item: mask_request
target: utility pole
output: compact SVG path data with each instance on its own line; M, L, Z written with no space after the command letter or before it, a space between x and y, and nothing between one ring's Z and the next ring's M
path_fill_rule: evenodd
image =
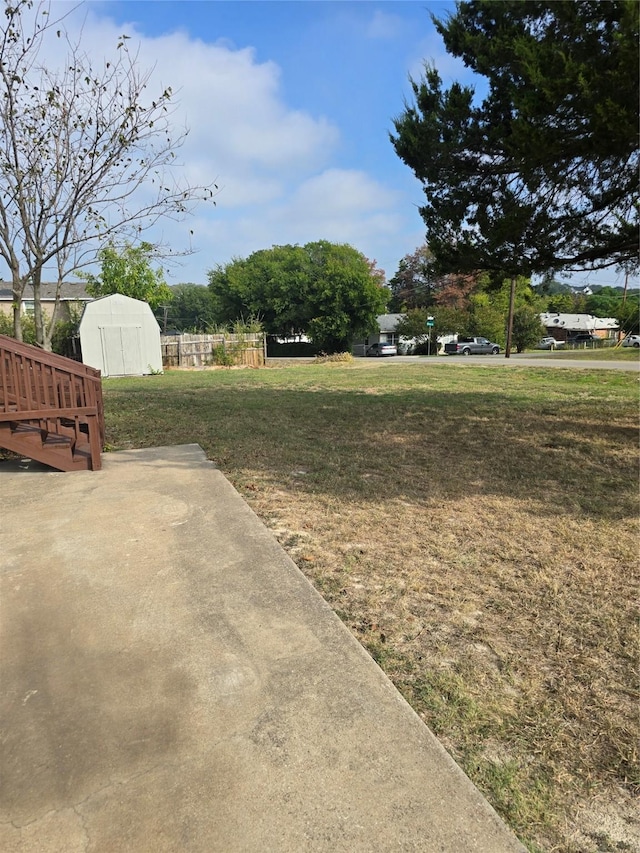
M624 307L627 297L628 281L629 275L628 270L625 273L625 278L623 294L622 303ZM624 335L624 331L619 328L618 330L617 337L618 343L622 339Z
M505 358L509 358L511 353L511 345L513 325L515 299L516 283L516 276L512 274L511 281L509 305L507 328L507 335L505 353Z

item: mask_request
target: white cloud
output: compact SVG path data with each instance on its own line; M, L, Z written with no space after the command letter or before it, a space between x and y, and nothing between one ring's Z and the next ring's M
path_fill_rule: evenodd
M389 39L394 38L400 34L404 29L404 22L399 16L376 10L368 24L365 33L368 38L377 39Z
M396 234L401 227L401 218L396 209L397 196L365 173L353 170L331 169L312 177L302 183L285 203L275 210L274 223L280 231L292 235L288 241L301 243L322 239L343 243L350 243L368 256L380 256L378 248L389 234Z
M292 109L285 100L280 68L273 61L259 62L253 47L238 47L223 39L209 45L178 30L153 39L140 34L134 25L117 25L107 17L110 5L95 3L66 20L70 29L82 34L82 47L97 66L103 56L112 57L120 34L129 34L128 48L137 53L140 68L153 68L147 91L150 98L170 85L175 92L176 107L171 119L177 131L188 126L189 132L177 154L186 179L195 184L217 183L220 188L215 207L200 206L193 217L179 224L166 218L145 235L178 251L190 245L200 251L167 270L168 281L205 281L208 268L275 244L302 243L322 239L350 243L393 273L400 257L422 243L420 220L403 191L391 189L363 170L337 167L341 131L331 119L308 110ZM379 13L371 19L369 33L373 38L388 34L396 23L395 16ZM64 60L59 41L46 58L49 64Z
M395 194L383 187L376 181L365 173L360 171L332 168L309 178L298 187L292 202L292 207L299 215L306 211L312 215L318 211L323 217L328 213L334 217L350 217L391 204L396 200Z
M283 182L263 176L255 176L253 180L247 180L245 176L232 174L227 180L218 180L217 185L219 189L216 199L217 208L222 212L244 207L268 204L282 198L285 191Z
M276 204L234 212L233 218L196 219L194 241L200 251L191 261L202 269L197 281L203 281L205 270L236 257L245 257L257 250L283 244L303 244L321 239L351 244L372 260L376 259L386 270L389 276L395 272L399 258L411 251L423 241L423 231L417 211L403 203L401 194L387 188L364 172L331 168L304 180ZM170 281L183 280L183 271L179 267L170 274Z
M221 174L248 167L276 171L285 169L289 172L317 167L327 160L339 137L338 129L323 117L315 118L305 112L288 109L280 94L280 70L273 62L257 63L253 49L232 50L221 44L210 45L189 40L181 34L174 34L143 43L146 53L172 56L171 77L179 89L179 113L183 114L190 129L187 148L206 152Z
M208 44L177 31L155 38L148 38L137 32L134 25L117 26L111 21L90 13L82 26L82 46L95 62L99 56L113 57L119 37L123 31L129 35L128 48L136 52L141 69L153 69L147 90L150 98L170 86L175 94L172 121L177 129L188 127L189 133L180 152L188 167L190 159L195 156L201 173L204 159L210 162L209 173L225 181L231 175L252 169L293 172L319 168L326 163L339 140L339 130L327 119L289 108L282 98L279 66L272 62L257 62L253 47L235 49L225 41Z

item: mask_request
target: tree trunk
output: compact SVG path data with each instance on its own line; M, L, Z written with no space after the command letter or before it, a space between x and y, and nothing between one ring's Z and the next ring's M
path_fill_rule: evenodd
M16 270L12 270L12 298L13 320L13 329L15 339L21 342L23 341L22 325L21 321L22 313L22 298L24 286Z
M32 279L34 302L34 314L35 328L36 344L44 348L44 329L41 296L41 268L36 268L33 273Z
M52 339L57 321L58 317L59 301L59 297L56 297L51 317L48 321L43 315L43 337L42 346L46 351L51 352L52 350Z
M58 318L60 303L60 298L62 282L59 276L56 287L55 299L51 316L48 321L43 315L43 348L47 351L52 351L52 339Z

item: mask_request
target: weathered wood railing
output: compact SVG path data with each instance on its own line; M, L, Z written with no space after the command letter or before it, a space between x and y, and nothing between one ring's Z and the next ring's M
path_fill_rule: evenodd
M64 471L88 469L98 470L101 466L101 451L104 444L104 419L100 371L83 364L0 335L0 446Z

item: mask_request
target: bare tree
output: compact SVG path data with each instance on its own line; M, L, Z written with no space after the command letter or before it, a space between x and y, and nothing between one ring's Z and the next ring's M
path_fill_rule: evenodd
M197 186L177 182L172 173L177 152L187 132L174 136L171 123L172 92L169 87L150 98L146 91L153 70L140 71L137 54L130 52L126 35L119 38L113 58L96 64L67 33L64 18L52 21L49 3L41 3L33 10L31 0L5 1L5 21L0 32L0 254L10 270L13 290L14 335L21 340L21 302L27 285L33 286L37 343L49 349L53 324L44 318L39 293L44 269L56 269L58 297L64 277L93 259L100 242L132 241L161 218L183 218L200 201L213 199L215 185ZM47 68L39 61L44 43L52 37L65 46L66 60L59 68Z

